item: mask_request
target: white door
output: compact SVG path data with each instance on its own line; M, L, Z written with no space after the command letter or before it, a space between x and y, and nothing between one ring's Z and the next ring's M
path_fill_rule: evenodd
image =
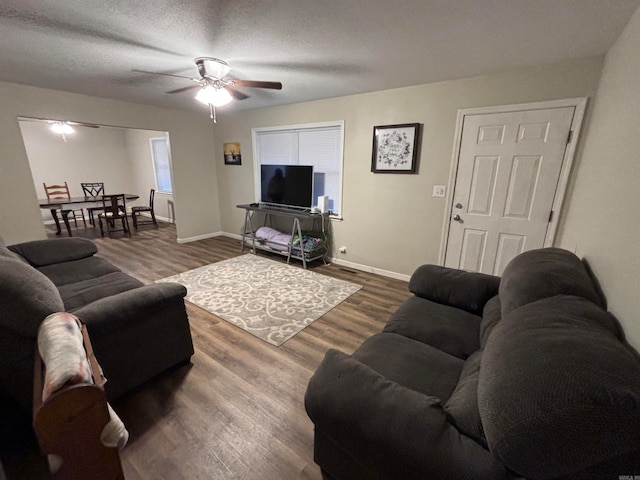
M576 107L566 107L484 114L464 115L461 140L444 264L449 267L498 275L512 258L523 251L543 247L561 172Z

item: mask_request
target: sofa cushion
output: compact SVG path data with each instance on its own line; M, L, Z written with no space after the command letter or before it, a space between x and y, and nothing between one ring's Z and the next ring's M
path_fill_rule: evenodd
M422 479L461 479L476 480L483 479L506 480L507 476L503 466L498 463L487 450L463 435L448 422L439 399L402 386L390 380L356 359L330 348L309 382L305 398L305 407L315 426L314 456L327 478L403 480Z
M494 328L502 316L501 311L501 305L500 298L497 294L485 304L482 319L480 323L480 336L479 340L481 348L484 348L489 337Z
M500 280L498 277L475 272L471 272L434 265L422 265L416 269L409 281L409 290L416 295L435 302L456 307L477 315L481 315L485 302L497 294Z
M0 313L0 322L7 328L23 336L35 339L39 325L47 315L65 309L59 293L54 284L44 275L25 263L15 258L0 257Z
M425 343L454 356L464 359L479 348L479 335L480 317L463 310L434 302L420 297L414 296L405 301L392 316L384 328L385 332L395 333Z
M40 267L52 264L88 257L97 253L97 247L91 240L82 238L64 238L60 239L40 240L26 242L9 246L8 248L24 257L33 266Z
M479 411L477 391L481 357L482 357L482 350L478 350L465 361L458 383L453 393L444 406L450 420L458 429L462 433L468 436L486 448L487 444L483 429Z
M603 307L603 302L590 276L581 260L571 252L558 248L545 248L525 252L517 256L508 264L503 273L499 289L499 293L502 305L502 316L506 315L517 307L545 298L557 295L573 295L583 297Z
M59 291L64 303L65 310L71 312L94 301L143 286L143 283L132 277L122 272L115 272L106 275L60 286Z
M121 271L102 257L90 256L83 259L48 265L37 269L45 275L58 287L72 283L81 282L113 273Z
M429 345L392 333L382 332L369 337L351 356L364 364L375 370L389 380L409 389L446 401L454 390L464 363L462 360L447 354Z
M480 412L487 440L492 452L512 470L525 477L538 478L553 478L574 473L598 463L640 449L640 360L631 347L619 339L619 324L613 316L583 297L559 295L522 306L500 321L489 338L482 357L478 388Z

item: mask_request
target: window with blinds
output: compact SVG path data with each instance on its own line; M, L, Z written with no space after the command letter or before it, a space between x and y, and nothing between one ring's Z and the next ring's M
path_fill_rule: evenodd
M344 122L329 122L331 123L301 125L285 127L258 128L253 130L255 173L256 171L256 198L260 198L260 165L265 164L292 165L310 165L314 167L314 204L318 196L328 195L329 199L329 208L333 216L341 216L342 202L343 133L344 127Z
M172 183L171 179L169 146L166 138L152 138L150 139L156 184L156 191L163 193L172 193Z

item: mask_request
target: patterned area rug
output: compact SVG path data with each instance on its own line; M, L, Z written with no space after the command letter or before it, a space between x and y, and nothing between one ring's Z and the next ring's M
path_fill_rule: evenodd
M186 300L216 315L273 345L280 345L360 289L362 286L309 271L297 266L292 266L254 255L247 254L209 265L156 281L161 282L179 282L188 289Z

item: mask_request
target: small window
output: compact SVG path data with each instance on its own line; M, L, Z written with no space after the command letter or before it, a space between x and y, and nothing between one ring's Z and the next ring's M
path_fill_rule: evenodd
M153 138L150 139L153 162L156 185L156 191L163 193L172 193L171 169L169 148L167 138Z
M341 217L342 205L343 136L344 122L337 121L318 124L311 124L253 129L254 147L254 157L256 177L256 198L260 199L259 194L260 181L259 174L261 164L290 165L312 165L314 169L314 204L318 196L325 195L329 196L329 208L333 216Z

